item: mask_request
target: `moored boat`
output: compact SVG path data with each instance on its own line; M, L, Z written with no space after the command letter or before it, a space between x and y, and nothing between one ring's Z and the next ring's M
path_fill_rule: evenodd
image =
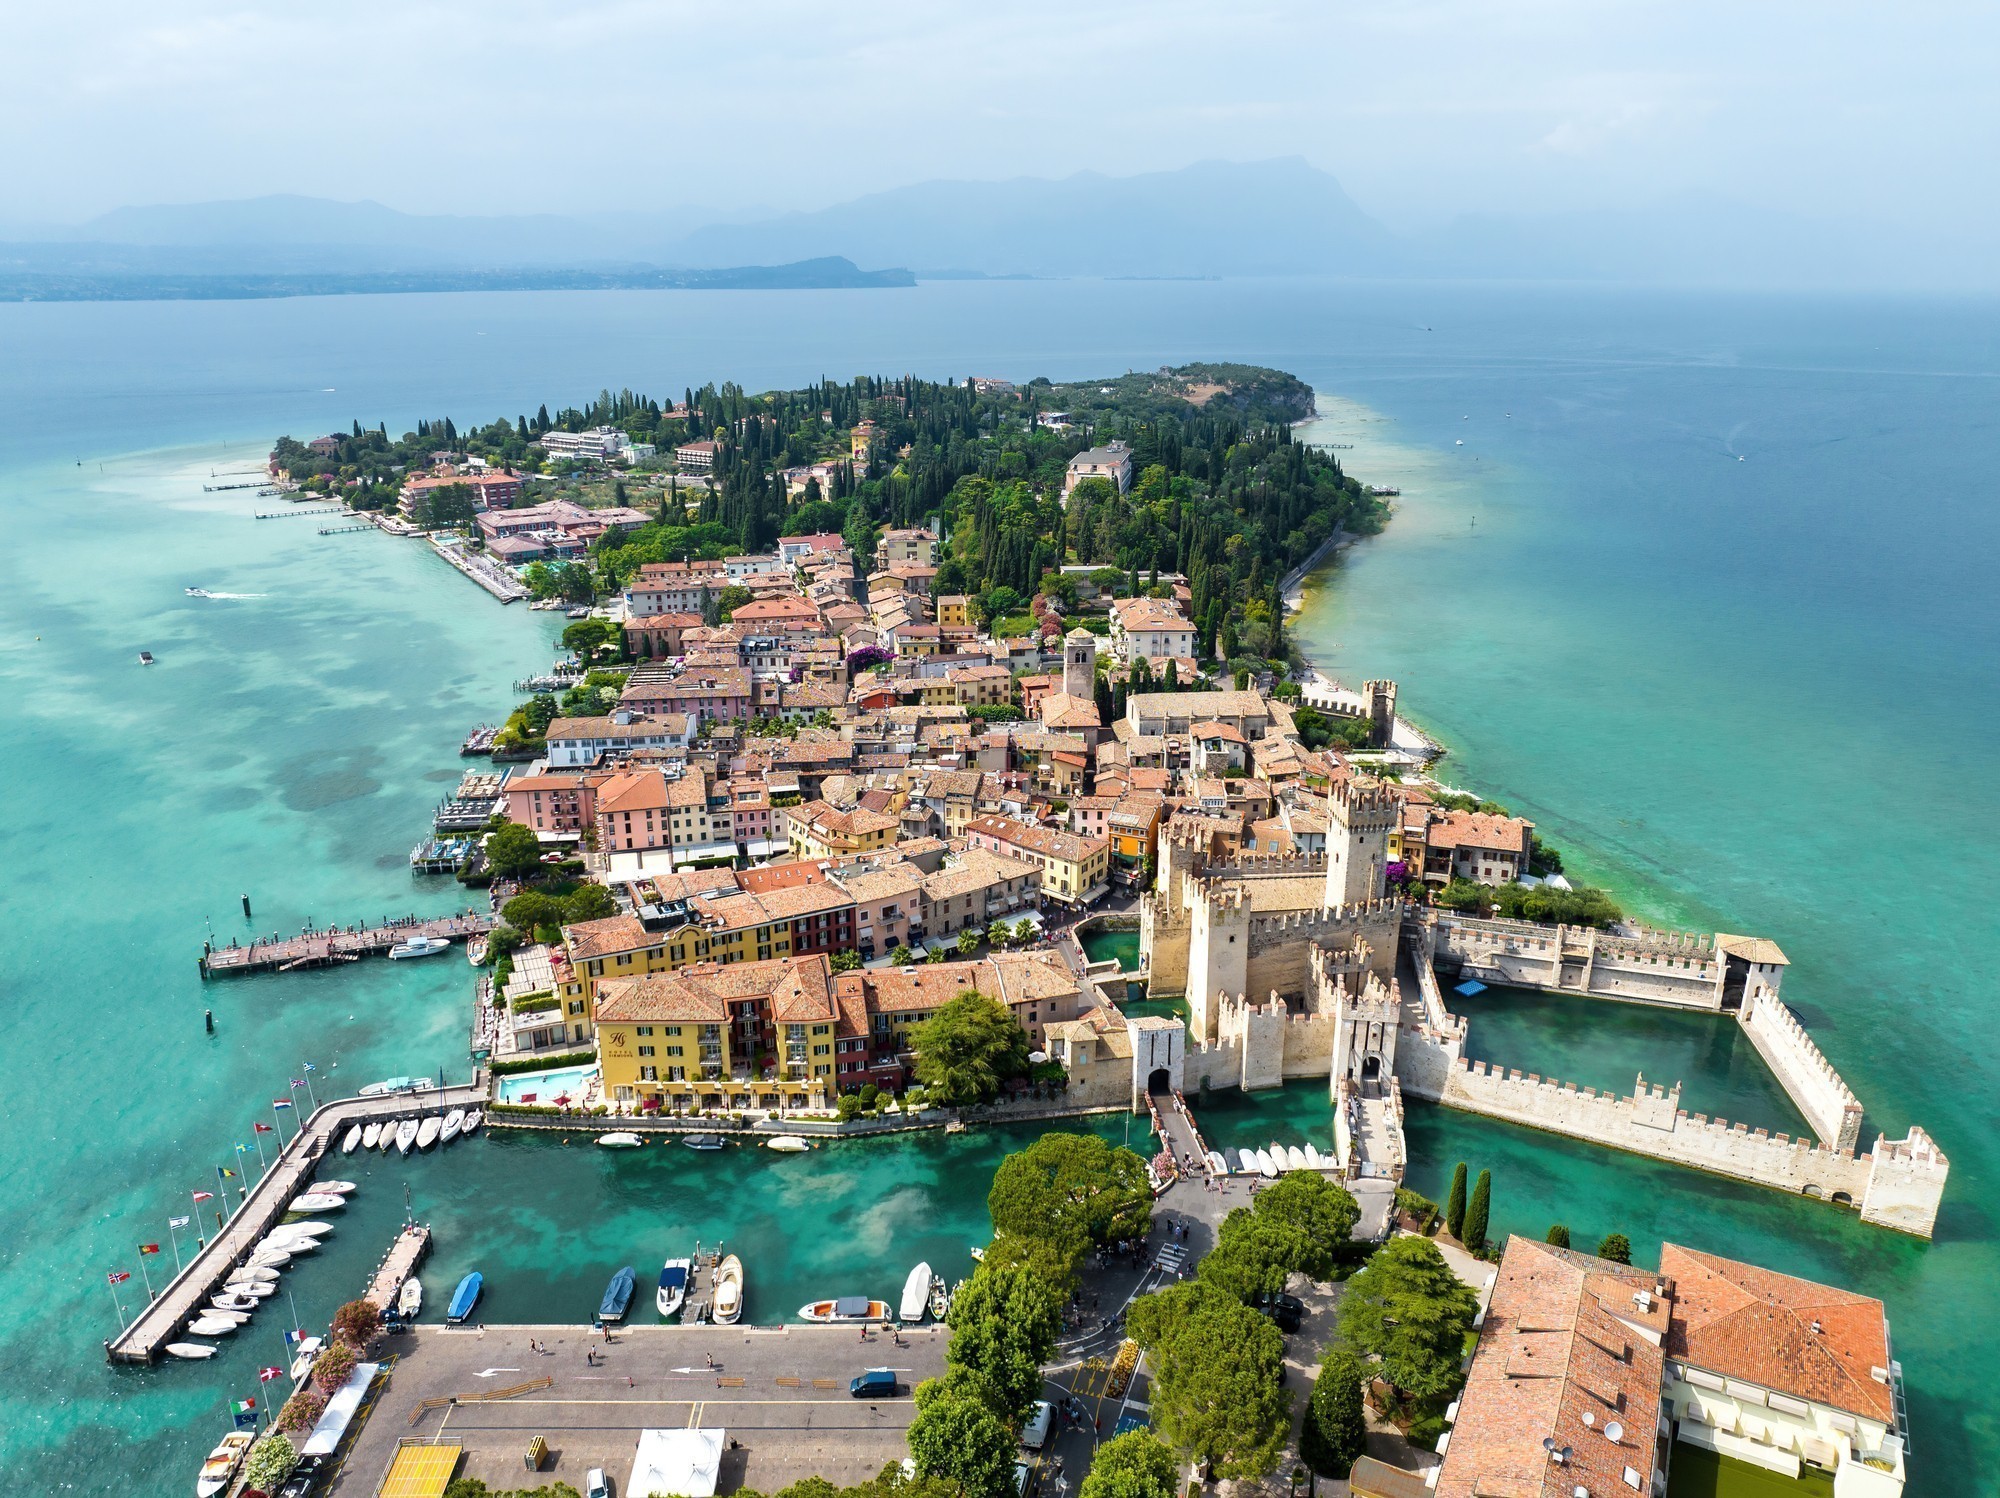
M635 1272L631 1266L623 1266L615 1273L608 1284L600 1301L597 1316L598 1323L617 1323L624 1319L633 1296L635 1285Z
M1314 1144L1308 1143L1304 1148L1305 1163L1307 1168L1315 1169L1326 1163Z
M406 1156L415 1145L421 1125L417 1119L405 1119L398 1125L395 1137L395 1146L399 1153Z
M423 1293L423 1287L419 1278L412 1274L399 1288L396 1301L397 1314L404 1320L413 1320L421 1312Z
M659 1276L656 1293L656 1307L661 1317L668 1318L676 1314L684 1306L693 1262L687 1258L670 1258L665 1261Z
M436 1143L441 1129L441 1119L434 1114L421 1119L414 1146L420 1151L426 1150Z
M234 1304L234 1297L228 1297L229 1303L213 1302L199 1311L199 1318L225 1321L234 1326L243 1326L251 1319L251 1310L256 1304L255 1300L248 1301L248 1308Z
M645 1140L635 1132L615 1131L598 1136L594 1141L597 1145L608 1148L634 1148L641 1147Z
M189 1325L187 1329L192 1335L204 1337L216 1337L229 1335L235 1331L239 1323L221 1316L204 1314L196 1317Z
M362 1149L373 1149L378 1146L384 1126L379 1122L370 1122L365 1128L362 1137Z
M1306 1168L1307 1163L1303 1151L1297 1146L1286 1146L1286 1155L1288 1168L1298 1170Z
M449 1143L460 1135L464 1125L465 1113L463 1109L454 1108L444 1115L439 1128L438 1142L441 1146Z
M324 1339L315 1335L304 1337L297 1345L297 1352L288 1370L290 1378L295 1385L305 1380L324 1345Z
M887 1302L863 1297L838 1297L811 1302L799 1309L800 1320L818 1323L849 1323L890 1320L893 1316Z
M464 1276L455 1289L447 1311L446 1319L449 1323L458 1324L466 1320L478 1303L483 1290L483 1275L476 1270Z
M771 1150L783 1153L798 1153L810 1150L812 1146L808 1141L798 1136L776 1136L767 1141L766 1147Z
M724 1258L716 1270L710 1313L717 1324L734 1324L740 1317L743 1309L744 1271L740 1259L732 1254Z
M1221 1153L1216 1151L1209 1151L1206 1157L1206 1164L1212 1175L1226 1175L1229 1170L1228 1164Z
M392 946L387 954L391 960L398 960L428 957L442 954L450 949L451 943L445 938L418 933Z
M164 1350L171 1356L187 1360L203 1360L214 1356L217 1350L213 1345L180 1341L167 1344Z
M899 1310L901 1320L907 1323L921 1322L927 1311L932 1280L932 1268L926 1261L914 1267L907 1278L902 1292Z
M933 1278L930 1295L929 1307L933 1320L943 1322L949 1312L951 1293L945 1280L940 1274Z
M315 1181L311 1188L312 1192L345 1196L358 1189L357 1183L351 1181L337 1180Z
M702 1152L719 1151L724 1147L725 1141L719 1136L712 1134L692 1134L684 1137L683 1144L688 1149Z
M386 1155L395 1145L400 1125L396 1120L385 1120L382 1125L378 1141L378 1149Z
M1257 1153L1257 1166L1259 1174L1267 1178L1275 1178L1279 1172L1269 1152L1261 1149Z
M479 1109L472 1109L465 1114L461 1130L462 1134L469 1135L478 1129L483 1122L483 1111Z
M341 1194L311 1191L294 1198L286 1210L301 1213L316 1213L343 1210L347 1199Z
M198 1498L211 1498L227 1490L244 1458L256 1439L256 1431L233 1431L226 1435L205 1460L199 1472L195 1490Z
M351 1127L343 1139L340 1150L343 1155L351 1154L361 1145L364 1135L364 1127L358 1124Z

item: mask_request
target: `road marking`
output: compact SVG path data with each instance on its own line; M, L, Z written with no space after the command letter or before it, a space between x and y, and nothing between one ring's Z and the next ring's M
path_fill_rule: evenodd
M500 1373L523 1371L515 1366L506 1368L491 1368L478 1372L474 1376L482 1378L490 1378Z

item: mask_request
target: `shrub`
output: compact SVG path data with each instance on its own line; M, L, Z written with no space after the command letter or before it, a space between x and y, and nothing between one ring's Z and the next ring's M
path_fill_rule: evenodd
M311 1380L315 1387L330 1396L347 1382L359 1360L354 1348L344 1341L338 1340L321 1352L312 1365Z
M277 1422L279 1431L292 1435L309 1433L326 1409L327 1396L311 1386L307 1386L292 1395L281 1409Z
M1477 1254L1485 1247L1490 1214L1490 1198L1491 1190L1490 1171L1482 1169L1475 1183L1466 1213L1460 1240L1469 1252Z
M595 1061L595 1052L582 1051L530 1058L519 1058L493 1062L489 1069L496 1076L590 1064Z
M299 1454L291 1441L284 1434L273 1434L259 1441L251 1450L244 1469L248 1485L266 1492L274 1491L299 1463Z
M367 1346L381 1329L381 1312L370 1300L358 1299L343 1304L333 1317L332 1330L336 1339L345 1341L358 1348Z

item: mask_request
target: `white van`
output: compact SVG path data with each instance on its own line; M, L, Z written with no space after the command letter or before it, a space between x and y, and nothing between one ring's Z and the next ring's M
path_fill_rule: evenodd
M1052 1407L1048 1401L1037 1401L1033 1407L1030 1418L1022 1431L1021 1444L1026 1448L1039 1451L1047 1440L1052 1424Z

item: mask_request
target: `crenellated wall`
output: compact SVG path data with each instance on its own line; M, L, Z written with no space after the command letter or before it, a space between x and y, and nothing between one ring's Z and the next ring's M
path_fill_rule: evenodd
M1343 947L1365 942L1371 953L1371 970L1386 981L1393 977L1396 947L1401 925L1401 901L1382 899L1358 905L1248 916L1246 928L1248 962L1243 983L1247 991L1297 997L1310 993L1312 985L1308 951L1314 943Z
M1712 937L1686 933L1647 931L1632 937L1611 935L1589 927L1545 926L1529 922L1438 913L1430 920L1437 937L1434 960L1481 981L1616 1000L1715 1011L1723 1006L1725 965Z
M1792 1012L1770 991L1760 988L1746 993L1738 1018L1741 1025L1795 1105L1818 1134L1822 1145L1851 1152L1858 1146L1863 1112L1862 1105Z

